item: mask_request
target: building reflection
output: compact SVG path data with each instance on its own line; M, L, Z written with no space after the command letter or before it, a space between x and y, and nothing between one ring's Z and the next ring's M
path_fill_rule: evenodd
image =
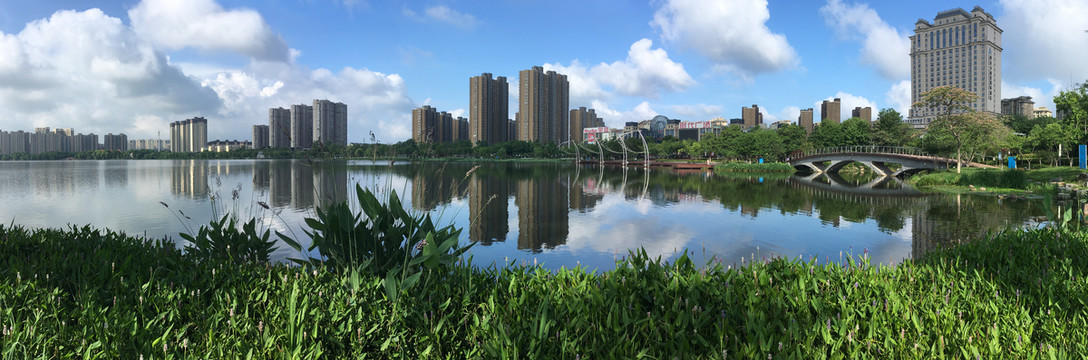
M314 174L313 167L309 164L296 160L291 162L290 175L290 204L292 208L302 210L314 207Z
M517 180L515 204L518 208L519 228L518 249L538 251L545 248L552 248L565 244L569 233L569 207L568 195L569 185L555 177L533 178Z
M292 197L291 196L291 170L295 165L295 161L274 161L269 164L268 171L269 201L272 207L281 208L290 206Z
M509 232L509 214L507 203L511 193L511 186L510 181L503 177L476 173L470 176L468 187L469 209L470 218L469 235L470 240L478 242L483 245L489 245L495 241L501 242L505 241Z
M253 164L253 180L254 188L259 191L266 192L269 190L271 178L271 161L255 161Z
M107 186L116 187L125 187L128 185L129 175L129 167L121 165L113 164L107 162L103 167L103 176Z
M319 206L323 208L346 201L348 192L347 177L347 168L345 163L331 163L315 162L313 166L313 179L312 184L317 185L313 187L313 196L316 200Z
M172 167L171 182L171 190L173 194L196 199L199 198L205 198L209 196L208 169L204 161L192 160L177 160Z

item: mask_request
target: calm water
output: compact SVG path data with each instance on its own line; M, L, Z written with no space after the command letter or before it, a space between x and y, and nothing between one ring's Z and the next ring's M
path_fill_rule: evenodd
M304 238L301 223L318 206L352 199L355 184L399 193L404 203L463 229L462 240L481 242L472 251L476 265L509 262L540 263L549 268L584 266L603 270L614 267L614 260L641 246L652 256L670 259L687 248L700 262L714 257L727 264L773 256L840 259L841 254L867 252L876 262L893 263L922 254L936 246L992 229L1020 225L1045 212L1040 201L1000 199L996 197L923 194L895 180L787 177L767 178L617 168L548 163L482 163L466 177L476 163L400 163L357 161L246 160L142 160L112 161L0 162L0 221L35 227L60 227L85 224L159 238L188 231L225 212L257 218L267 227ZM282 244L275 256L279 259L299 256ZM271 212L256 205L259 200L273 208Z

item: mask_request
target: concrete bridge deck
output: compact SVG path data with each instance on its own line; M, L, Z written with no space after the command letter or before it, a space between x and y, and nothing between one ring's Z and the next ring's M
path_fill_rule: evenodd
M898 176L911 174L924 170L936 170L945 169L956 166L957 160L930 155L920 149L899 147L865 146L846 147L821 149L797 155L788 161L791 165L800 170L806 170L816 173L836 173L848 164L855 162L865 165L878 174L885 176ZM973 162L963 162L964 167L997 168L993 166ZM898 170L892 170L887 164L900 164Z

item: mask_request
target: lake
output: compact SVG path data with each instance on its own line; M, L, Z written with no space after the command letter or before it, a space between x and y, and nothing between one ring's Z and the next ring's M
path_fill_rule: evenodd
M70 224L107 228L136 235L180 241L178 232L195 232L200 225L229 212L245 219L257 218L261 227L280 231L308 243L302 227L304 218L313 216L315 207L346 201L353 203L356 183L385 195L394 190L412 210L431 213L439 225L451 224L462 229L461 240L479 242L469 253L478 266L509 263L540 264L549 269L579 266L606 271L631 250L643 248L652 256L671 260L686 250L699 262L714 260L730 265L773 257L808 258L837 262L849 254L864 255L879 263L894 264L923 254L938 246L954 243L987 231L1026 224L1046 213L1041 200L923 193L896 179L883 179L817 176L758 176L615 167L548 162L435 162L310 160L114 160L110 161L62 161L0 162L0 222L35 227L64 227ZM282 243L274 255L277 260L300 256Z

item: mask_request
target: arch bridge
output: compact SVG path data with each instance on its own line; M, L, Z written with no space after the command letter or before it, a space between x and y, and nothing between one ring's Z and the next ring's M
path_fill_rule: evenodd
M894 176L909 175L924 170L934 170L945 169L955 166L957 161L953 159L930 155L921 149L908 147L876 146L847 146L812 150L798 153L791 156L788 162L798 170L819 173L836 173L848 164L856 162L868 167L878 174L885 176ZM965 162L962 166L973 167L994 167L987 165L971 162ZM893 170L886 164L900 164L898 170Z

